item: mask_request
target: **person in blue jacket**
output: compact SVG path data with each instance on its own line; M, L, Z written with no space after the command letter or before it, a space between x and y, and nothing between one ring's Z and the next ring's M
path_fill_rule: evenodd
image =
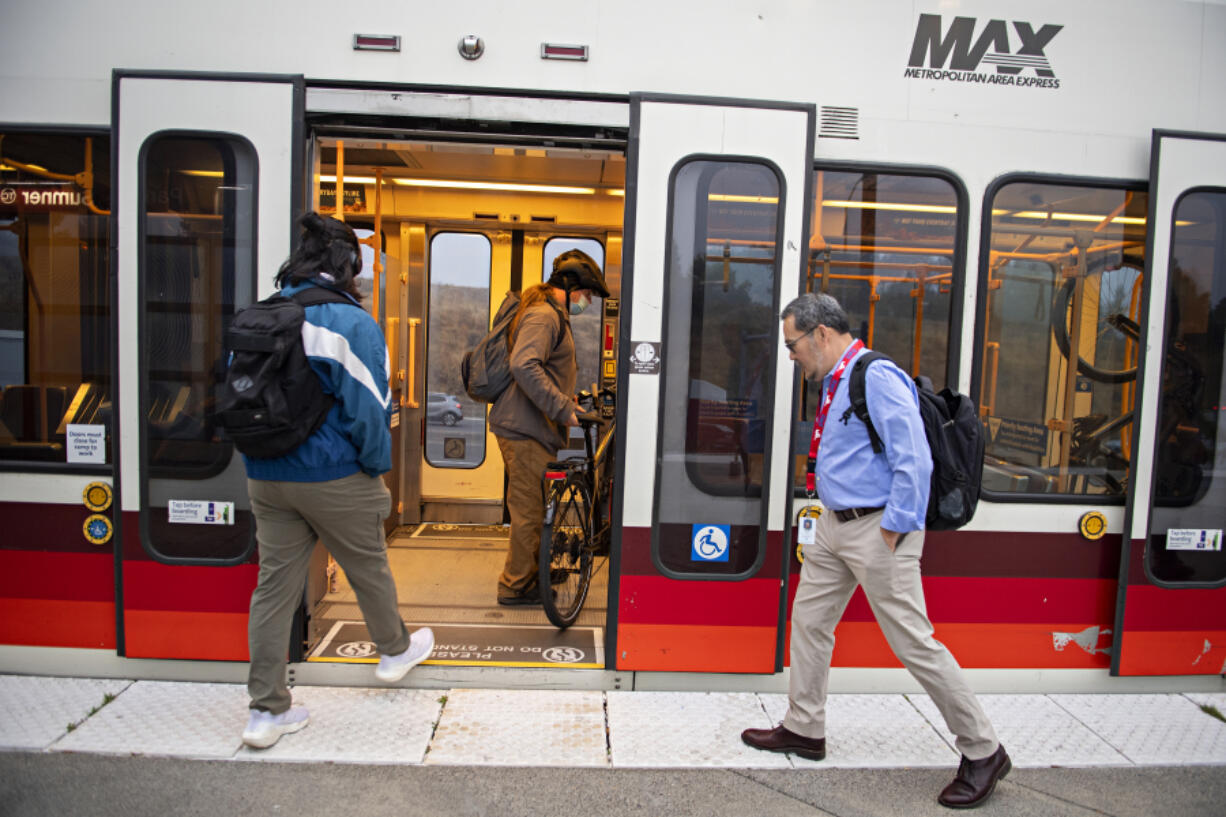
M397 593L388 563L383 524L391 509L391 496L381 477L391 469L391 395L388 383L388 351L378 324L360 305L355 280L361 269L360 247L352 230L342 222L310 212L299 221L303 231L300 244L278 271L276 284L287 297L307 287L325 287L348 296L354 302L306 305L301 337L310 366L334 401L321 427L289 454L272 459L244 457L259 549L259 578L251 599L249 623L249 673L250 717L242 739L249 747L264 748L309 724L307 708L294 706L286 682L286 662L294 612L301 599L311 554L318 539L334 555L354 590L370 634L380 654L376 678L394 684L432 652L435 637L427 627L409 633L399 615Z

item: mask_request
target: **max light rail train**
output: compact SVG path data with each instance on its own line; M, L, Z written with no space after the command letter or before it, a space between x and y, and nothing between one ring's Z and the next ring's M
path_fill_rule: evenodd
M816 390L796 375L780 337L779 309L802 291L831 292L849 309L855 335L909 369L976 400L987 438L982 499L970 525L926 537L923 586L937 635L984 689L1120 689L1138 683L1220 689L1226 666L1226 378L1226 6L1216 0L1077 2L593 2L365 4L43 0L4 6L0 82L0 672L62 671L240 678L258 557L242 459L210 419L224 371L224 335L237 310L269 294L305 210L342 217L364 240L363 303L386 333L395 406L388 549L406 622L436 627L440 644L422 682L758 689L786 678L790 607L800 566L795 532ZM498 608L494 585L505 547L503 466L482 405L467 399L457 373L462 352L485 333L505 293L542 281L557 254L576 247L601 263L613 295L574 321L582 383L616 391L611 553L575 626L560 634L538 610ZM345 577L318 548L287 654L299 679L373 660ZM879 689L901 672L859 591L839 624L833 663L845 689ZM696 547L696 531L715 528L719 546Z

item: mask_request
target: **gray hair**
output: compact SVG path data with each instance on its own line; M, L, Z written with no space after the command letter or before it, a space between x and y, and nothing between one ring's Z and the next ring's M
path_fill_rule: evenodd
M841 334L848 334L850 330L847 313L834 297L827 294L806 293L791 301L780 314L781 321L791 317L796 329L802 332L809 332L821 325L827 326Z

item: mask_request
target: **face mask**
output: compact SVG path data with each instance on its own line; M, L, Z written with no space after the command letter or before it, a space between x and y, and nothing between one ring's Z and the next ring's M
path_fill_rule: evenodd
M579 315L590 305L591 301L590 297L586 294L582 294L577 301L570 302L569 309L571 315Z

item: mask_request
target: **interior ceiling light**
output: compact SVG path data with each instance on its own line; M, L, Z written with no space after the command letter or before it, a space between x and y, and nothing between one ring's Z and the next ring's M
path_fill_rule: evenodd
M394 177L390 180L399 185L408 186L439 188L470 189L515 192L551 193L579 195L591 195L596 192L595 188L553 185L494 182L478 182L455 180L441 180Z
M496 182L479 182L459 180L422 179L399 177L384 177L384 184L391 182L404 186L456 189L467 189L512 192L549 193L580 195L592 195L597 192L596 188L588 187ZM344 184L375 184L375 178L367 176L345 176ZM337 181L335 175L322 175L318 177L320 182L333 184Z
M910 212L946 213L951 214L956 213L956 208L952 206L897 203L883 202L859 202L843 200L823 200L822 205L828 207L855 209L865 209Z
M344 176L344 184L374 184L377 180L373 177L361 176ZM335 175L322 175L318 177L318 181L334 184L337 180Z
M993 210L993 216L1005 216L1017 218L1098 223L1104 221L1105 216L1101 215L1057 212L1050 213L1039 211L1025 211L1013 212L1005 210ZM1109 220L1114 224L1143 225L1147 222L1145 218L1117 216Z
M778 198L774 197L727 194L708 194L708 201L747 203L754 203L777 204Z
M178 170L179 173L190 176L197 177L224 178L224 171L200 170Z

